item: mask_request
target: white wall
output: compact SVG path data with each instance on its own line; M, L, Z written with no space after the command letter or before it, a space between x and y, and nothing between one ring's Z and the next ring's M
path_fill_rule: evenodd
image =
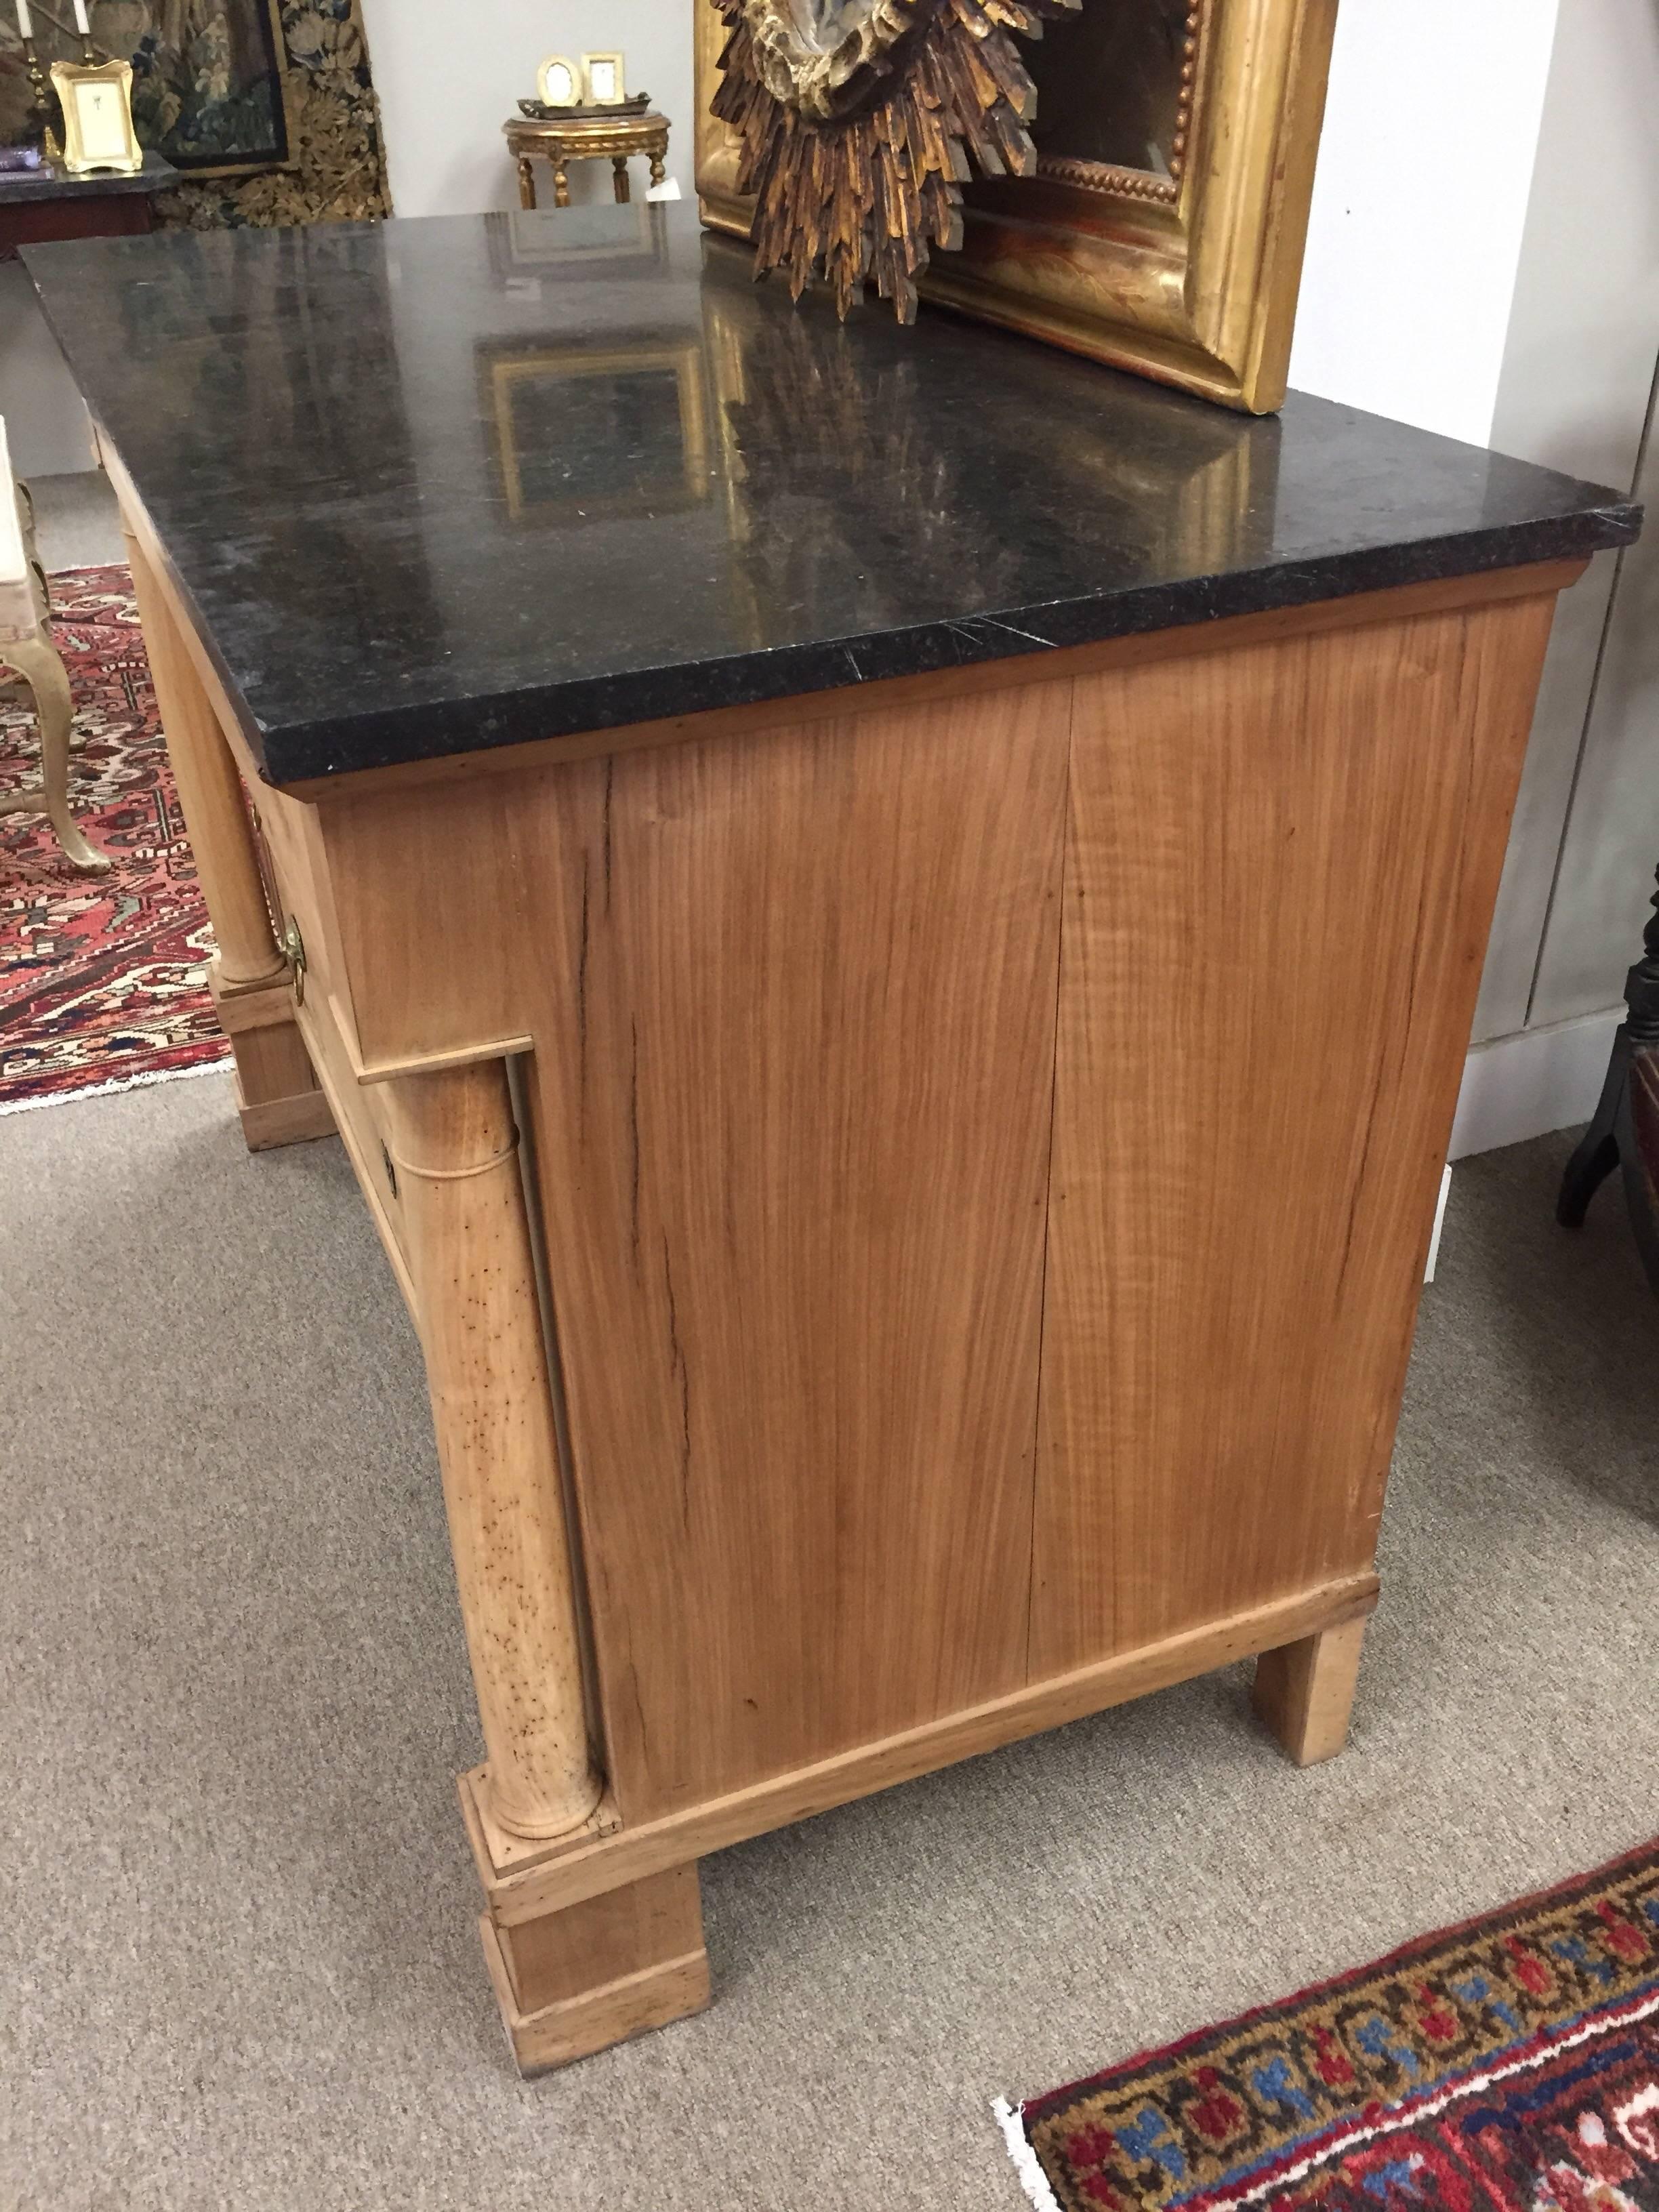
M1460 1116L1462 1142L1476 1150L1584 1118L1594 1108L1626 969L1635 955L1659 845L1659 535L1652 530L1626 554L1603 553L1560 603L1507 858L1474 1030L1483 1048L1473 1057ZM1635 481L1659 350L1659 141L1650 120L1659 104L1659 16L1651 0L1571 0L1560 9L1492 432L1496 448L1654 498L1659 479L1651 450L1641 483Z
M1500 380L1559 0L1340 0L1291 376L1291 386L1477 443L1487 444Z
M518 98L535 95L537 65L550 52L579 58L584 51L623 51L629 91L646 91L671 123L669 173L690 195L693 106L690 0L471 0L461 9L452 0L362 0L374 76L382 110L394 210L400 216L470 213L518 206L516 175L505 151L501 125L517 112ZM574 199L611 197L610 163L585 161L570 171ZM634 164L633 190L641 198L647 182L643 161ZM541 197L550 204L551 182L544 170L538 182Z

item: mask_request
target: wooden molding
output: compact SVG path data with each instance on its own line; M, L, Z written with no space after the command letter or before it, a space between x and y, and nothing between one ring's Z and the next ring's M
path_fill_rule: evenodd
M526 1920L953 1763L1368 1614L1376 1603L1377 1579L1368 1574L1350 1577L1044 1681L716 1800L600 1838L571 1839L568 1848L514 1875L480 1862L492 1913L503 1924Z

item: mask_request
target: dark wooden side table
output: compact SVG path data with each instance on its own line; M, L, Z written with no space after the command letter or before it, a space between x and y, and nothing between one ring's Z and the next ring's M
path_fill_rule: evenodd
M142 171L128 176L114 173L77 177L49 167L35 172L0 173L0 260L14 258L20 246L57 240L147 234L152 230L154 198L179 181L179 173L161 156L149 149Z
M573 160L609 157L612 161L614 198L621 204L631 198L627 163L630 155L643 155L649 158L651 185L664 181L670 125L666 118L652 112L641 114L576 113L556 119L514 118L503 125L503 131L518 168L522 207L528 210L538 206L533 161L545 159L553 168L556 207L569 205L568 165Z
M1659 892L1655 895L1656 913L1644 931L1643 956L1628 972L1626 987L1627 1018L1617 1032L1601 1097L1595 1115L1565 1170L1556 1215L1564 1226L1582 1227L1594 1193L1615 1168L1620 1169L1635 1237L1650 1282L1659 1293Z

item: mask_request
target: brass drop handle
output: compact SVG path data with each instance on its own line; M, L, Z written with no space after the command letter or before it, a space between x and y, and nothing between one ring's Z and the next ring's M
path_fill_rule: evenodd
M307 969L307 960L303 939L296 921L290 914L280 948L291 969L296 1006L304 1004Z

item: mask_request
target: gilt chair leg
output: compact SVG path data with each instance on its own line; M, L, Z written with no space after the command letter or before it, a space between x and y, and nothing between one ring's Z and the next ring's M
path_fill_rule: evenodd
M90 845L72 817L68 799L68 767L73 724L72 701L64 665L56 649L42 634L33 637L0 643L0 660L22 675L33 695L40 725L42 757L42 784L0 799L0 813L41 810L48 817L65 855L75 866L87 872L106 872L112 866L110 858Z

